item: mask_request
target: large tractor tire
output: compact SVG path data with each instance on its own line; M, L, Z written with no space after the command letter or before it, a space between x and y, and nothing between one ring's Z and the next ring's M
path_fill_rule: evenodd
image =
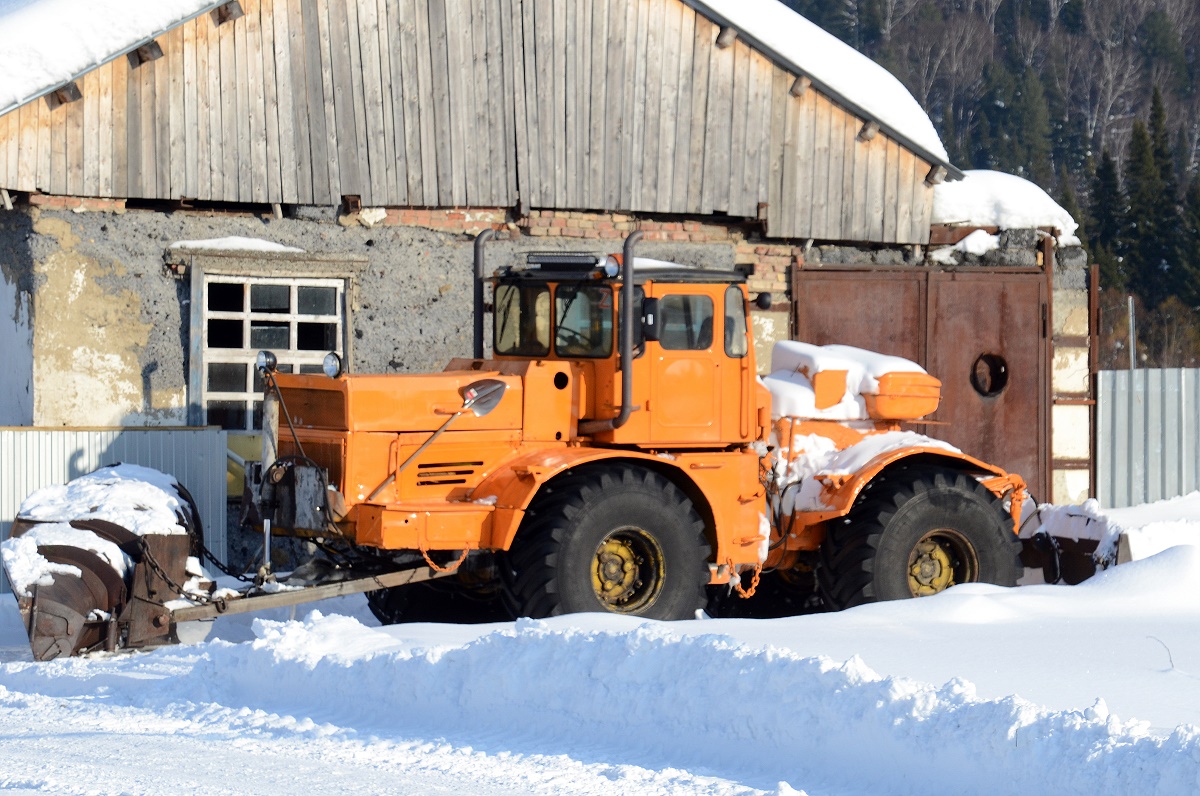
M842 523L832 524L821 550L818 574L823 597L832 609L843 609L870 602L910 598L938 593L958 583L981 582L1013 587L1022 573L1019 557L1021 545L999 500L970 476L952 471L928 470L882 480L865 490Z
M629 465L602 465L569 473L549 484L531 504L510 556L513 578L511 587L520 615L536 618L579 612L608 612L665 620L692 618L706 604L709 547L704 534L704 525L688 497L666 479L652 471Z

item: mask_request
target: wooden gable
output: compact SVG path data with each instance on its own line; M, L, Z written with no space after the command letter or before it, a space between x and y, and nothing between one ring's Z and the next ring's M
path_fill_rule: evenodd
M771 237L925 244L933 195L925 180L933 165L884 134L859 135L871 120L858 118L740 39L717 41L721 28L680 0L241 0L245 15L218 26L207 13L159 38L164 56L135 66L123 57L95 69L76 81L83 98L54 107L40 99L0 117L0 185L10 190L97 197L332 205L350 194L369 206L460 206L571 209L762 218Z

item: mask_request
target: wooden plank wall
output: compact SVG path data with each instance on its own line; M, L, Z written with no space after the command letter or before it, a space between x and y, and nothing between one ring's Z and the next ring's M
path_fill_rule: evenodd
M726 49L716 47L717 25L678 0L244 0L245 16L217 27L207 14L159 38L165 57L132 69L124 57L92 71L79 82L84 99L52 110L40 99L0 118L0 185L12 190L103 197L329 205L354 194L367 206L521 206L532 208L759 217L763 203L769 236L920 244L928 240L932 193L923 182L930 165L881 133L868 142L856 140L863 122L811 88L798 97L788 93L795 76L739 40Z

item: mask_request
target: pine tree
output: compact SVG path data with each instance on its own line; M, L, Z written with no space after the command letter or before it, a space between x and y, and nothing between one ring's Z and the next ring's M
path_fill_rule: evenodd
M1167 125L1165 109L1161 93L1156 86L1152 98L1149 132L1153 146L1153 158L1161 186L1153 206L1155 236L1146 250L1148 261L1157 261L1161 272L1157 281L1159 286L1143 296L1151 308L1172 295L1179 295L1187 289L1187 273L1182 264L1181 247L1181 218L1178 201L1178 185L1175 168L1175 160Z
M1185 198L1182 215L1180 252L1182 269L1185 275L1180 297L1186 305L1195 310L1200 310L1200 172L1191 181Z
M1131 287L1149 308L1155 308L1168 294L1166 273L1169 267L1170 249L1163 245L1163 231L1158 223L1162 195L1166 188L1154 156L1154 149L1151 136L1141 119L1134 121L1124 180L1128 197L1126 230L1122 247L1127 253L1126 273Z
M1051 162L1051 131L1048 105L1041 81L1033 67L1027 67L1021 80L1013 111L1013 132L1015 143L1012 154L1016 161L1015 166L1034 182L1044 187L1049 186L1053 178L1053 168Z
M1102 287L1124 293L1128 282L1128 276L1119 246L1125 237L1125 197L1122 191L1115 162L1107 148L1102 154L1101 161L1091 181L1091 201L1085 231L1092 245L1090 250L1095 261L1099 266Z
M1074 191L1064 166L1060 172L1059 182L1061 195L1060 204L1079 225L1076 235L1080 238L1081 244L1085 250L1090 249L1084 217L1080 208Z

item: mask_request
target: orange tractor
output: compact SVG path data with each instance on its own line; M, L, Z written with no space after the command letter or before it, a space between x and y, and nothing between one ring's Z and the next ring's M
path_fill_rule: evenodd
M272 533L303 537L327 552L287 581L304 588L265 589L269 563L254 587L217 599L193 596L194 605L171 609L171 622L367 590L370 607L384 621L401 621L425 600L491 596L516 615L543 617L571 612L604 611L662 619L691 618L701 609L729 611L758 588L779 598L775 614L817 600L830 608L936 593L956 583L981 581L1013 586L1022 572L1016 530L1025 496L1022 479L902 427L937 409L940 383L910 363L842 347L777 345L772 376L758 378L744 275L633 257L634 232L619 255L535 254L484 279L485 231L476 242L475 357L452 360L441 374L345 374L336 355L327 356L325 375L279 373L269 352L259 354L265 381L263 462L247 472L252 519L264 527L268 560ZM484 282L493 285L492 357L483 357ZM181 580L178 562L156 562L165 583Z
M482 244L477 243L476 357L452 360L441 374L347 376L333 360L326 376L275 373L265 415L280 414L286 422L268 424L263 484L257 498L289 532L344 542L371 557L454 577L462 588L501 592L519 615L536 617L597 610L666 619L689 618L709 603L710 592L749 595L764 571L795 585L815 570L825 603L838 609L866 601L929 594L966 580L1013 585L1021 572L1014 518L1001 503L1021 511L1021 479L900 427L937 409L940 383L915 367L879 373L860 420L822 419L847 398L848 368L812 366L795 380L811 385L813 410L802 417L772 409L772 394L758 377L743 274L633 258L634 233L619 256L541 254L494 274L492 358L482 356ZM797 501L815 481L788 472L813 449L813 436L835 451L866 448L871 453L850 472L814 473L821 494ZM373 592L369 601L382 620L400 620L409 601L399 589ZM874 446L877 436L902 441Z

